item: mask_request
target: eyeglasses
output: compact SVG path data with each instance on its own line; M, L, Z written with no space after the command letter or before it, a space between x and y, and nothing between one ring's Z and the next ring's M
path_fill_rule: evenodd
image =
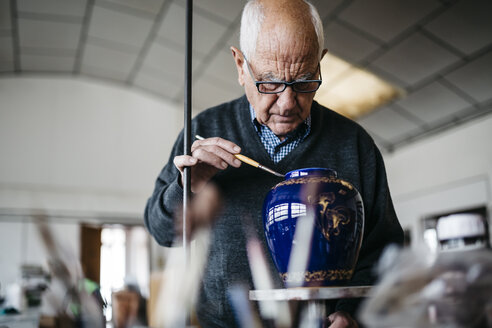
M244 57L246 65L250 74L254 81L259 93L266 94L275 94L283 92L288 86L292 87L294 92L303 93L310 93L314 92L318 90L322 82L321 72L320 68L320 64L318 63L317 69L320 75L320 80L299 80L290 82L282 81L257 81L255 74L252 71L246 57Z

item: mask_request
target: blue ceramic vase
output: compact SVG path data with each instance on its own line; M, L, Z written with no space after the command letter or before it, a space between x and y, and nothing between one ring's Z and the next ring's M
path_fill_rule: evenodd
M346 181L337 178L337 173L333 170L322 168L307 168L292 171L286 174L286 179L272 188L267 195L263 207L263 219L264 229L269 250L280 275L286 286L302 286L306 287L329 286L343 286L351 279L357 259L362 240L364 221L364 214L362 198L356 188ZM288 272L289 261L296 228L298 220L312 214L310 222L314 224L306 270Z

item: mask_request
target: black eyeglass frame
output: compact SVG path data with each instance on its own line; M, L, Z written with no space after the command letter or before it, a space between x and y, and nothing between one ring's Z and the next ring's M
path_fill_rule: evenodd
M250 67L249 63L245 56L244 57L245 62L251 76L253 77L255 85L259 93L264 94L275 94L282 93L288 86L292 87L293 91L297 93L312 93L318 90L322 83L322 78L321 74L320 63L318 62L317 70L319 71L320 79L295 81L290 82L284 81L260 81L256 80L256 76ZM282 85L284 86L282 90L269 92L260 90L260 85L267 84ZM318 83L316 89L307 91L298 90L294 87L297 85L307 83L312 83L314 82Z

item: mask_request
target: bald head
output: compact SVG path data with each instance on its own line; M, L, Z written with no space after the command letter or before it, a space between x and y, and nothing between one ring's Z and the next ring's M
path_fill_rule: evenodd
M264 15L269 18L274 18L280 23L289 23L298 24L298 22L311 22L311 17L309 5L303 0L255 0L263 9Z
M242 52L249 58L254 57L258 46L260 51L278 51L281 55L287 51L309 51L311 55L321 57L324 42L322 22L315 7L303 0L250 0L246 5L244 9L241 24L241 28L240 43Z
M316 32L312 22L310 10L309 6L302 0L262 0L261 2L264 13L264 18L257 41L255 56L268 57L274 55L276 61L284 61L288 58L296 62L304 61L311 57L316 57L319 52L319 47Z

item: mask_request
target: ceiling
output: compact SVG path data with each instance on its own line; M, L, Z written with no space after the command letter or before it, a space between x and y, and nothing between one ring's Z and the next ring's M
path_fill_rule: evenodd
M330 52L360 67L371 71L404 91L405 96L356 120L370 132L383 151L391 151L403 145L492 112L492 0L313 0L324 22L326 46ZM183 100L185 32L185 0L0 0L0 78L20 75L47 74L81 75L127 85L172 101L179 105ZM242 90L236 82L236 73L229 49L230 45L238 46L238 33L241 10L245 0L195 0L194 4L193 75L193 104L195 112L242 94Z

